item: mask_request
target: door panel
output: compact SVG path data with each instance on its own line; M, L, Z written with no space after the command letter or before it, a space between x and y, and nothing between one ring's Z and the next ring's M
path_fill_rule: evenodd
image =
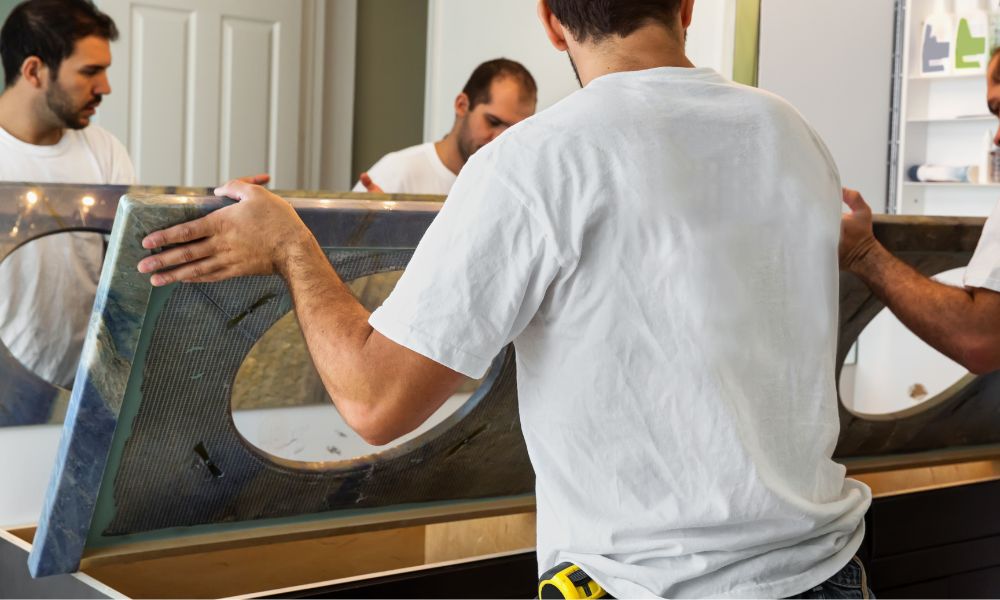
M298 188L298 134L303 26L302 0L146 0L100 0L99 6L115 19L122 35L112 48L114 62L109 73L114 92L106 100L98 120L127 145L135 163L140 184L213 186L231 177L269 171L276 187Z
M224 179L228 174L273 171L274 166L270 151L269 136L274 120L274 87L270 75L273 69L275 25L241 18L224 18L222 24L223 37L222 48L222 95L220 109L222 128L219 179Z
M129 136L127 142L136 170L144 178L160 183L185 181L185 126L190 113L185 90L195 85L195 73L187 58L191 37L191 11L166 9L157 7L135 6L131 15L132 42L131 47L132 66L130 81Z

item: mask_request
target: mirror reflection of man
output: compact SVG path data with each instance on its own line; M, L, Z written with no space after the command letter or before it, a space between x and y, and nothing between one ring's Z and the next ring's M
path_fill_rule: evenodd
M480 377L509 342L516 348L518 404L526 446L536 475L538 570L574 562L616 597L863 597L865 574L854 555L862 541L871 491L830 458L840 430L835 384L840 180L834 161L817 135L791 106L770 94L731 83L710 69L695 68L685 55L684 41L695 0L540 0L538 11L552 45L571 55L584 88L510 130L470 159L389 299L372 315L355 301L292 206L262 188L233 181L216 191L240 201L196 221L151 234L142 242L147 249L170 247L138 263L156 285L279 272L288 282L311 355L340 413L367 440L381 445L416 428L451 394L463 375Z
M985 224L977 249L966 270L963 287L950 286L926 277L890 253L874 238L871 210L859 193L853 190L844 190L844 201L851 210L842 217L842 236L840 248L841 268L856 275L864 281L878 298L910 329L930 345L977 375L1000 370L1000 202ZM993 54L987 70L987 101L990 112L1000 118L1000 49ZM1000 145L1000 128L993 142Z
M133 166L124 146L108 131L90 122L104 96L112 92L106 72L111 63L110 43L119 35L112 19L86 0L29 0L14 8L0 31L0 50L4 71L4 89L0 97L0 181L21 181L42 183L133 184ZM0 264L0 338L20 362L44 379L66 388L72 385L103 262L103 241L100 235L82 232L44 237L22 247Z
M537 86L530 72L518 62L501 58L482 63L475 69L462 91L454 100L455 119L452 129L442 140L418 145L386 155L361 176L354 190L358 192L447 195L461 170L473 154L513 125L534 114L537 102Z

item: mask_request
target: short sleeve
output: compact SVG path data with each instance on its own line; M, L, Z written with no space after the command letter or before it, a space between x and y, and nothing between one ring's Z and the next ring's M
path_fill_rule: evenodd
M520 334L536 314L560 268L559 252L550 236L498 173L485 151L480 151L463 169L445 205L421 241L396 288L383 305L371 315L370 324L384 336L447 367L473 378L481 377L500 350Z
M966 287L985 288L995 291L1000 292L1000 204L999 202L985 225L975 253L967 269L964 282Z

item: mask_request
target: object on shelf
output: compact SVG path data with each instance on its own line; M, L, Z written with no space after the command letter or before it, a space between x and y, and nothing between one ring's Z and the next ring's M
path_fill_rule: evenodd
M988 0L989 34L989 54L1000 45L1000 0Z
M993 181L991 176L992 156L994 148L993 140L994 136L991 130L986 130L982 139L982 144L981 149L977 183L984 184L988 184Z
M989 29L989 20L987 14L982 8L981 0L956 0L956 23L954 47L954 67L955 73L984 73L989 59L987 40Z
M951 16L945 11L944 0L937 0L934 12L924 21L921 54L921 63L920 72L922 76L937 76L946 75L951 72L951 66L953 22Z
M990 183L1000 183L1000 147L994 146L990 154Z
M911 181L920 182L945 182L968 183L977 183L979 180L979 166L956 166L934 165L915 165L910 168L908 172Z

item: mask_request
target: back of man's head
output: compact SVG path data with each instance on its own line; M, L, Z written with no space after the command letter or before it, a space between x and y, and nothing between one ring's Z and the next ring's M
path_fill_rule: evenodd
M4 88L10 87L17 81L23 63L28 57L36 56L49 68L54 79L62 62L73 53L76 43L85 37L96 36L112 41L117 40L118 32L112 19L96 8L90 0L27 0L14 8L0 31L0 51L4 72Z
M678 12L681 6L681 0L545 0L551 12L579 43L589 42L598 43L612 36L625 37L642 27L652 23L659 23L672 30L675 26Z
M469 110L473 109L480 104L489 104L491 100L490 93L491 86L494 81L509 77L515 79L519 84L525 98L537 98L537 85L531 73L519 62L503 58L500 58L481 63L473 72L462 91L469 98Z

